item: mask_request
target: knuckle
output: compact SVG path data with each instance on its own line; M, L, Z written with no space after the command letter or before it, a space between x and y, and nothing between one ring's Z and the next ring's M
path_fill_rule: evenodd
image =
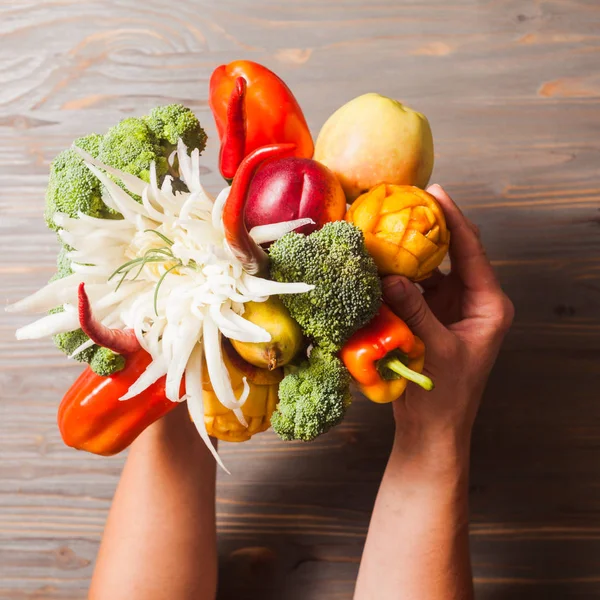
M419 328L425 321L427 317L427 311L424 300L417 298L412 300L406 308L406 315L404 321L412 328Z
M513 302L506 295L504 298L504 317L503 324L506 330L510 329L514 320L515 312L515 308Z
M494 312L493 324L493 328L496 333L503 335L507 333L513 323L515 312L514 306L511 300L503 293L499 300L497 306Z

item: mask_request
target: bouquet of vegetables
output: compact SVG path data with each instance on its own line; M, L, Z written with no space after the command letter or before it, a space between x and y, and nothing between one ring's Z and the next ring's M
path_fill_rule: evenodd
M70 357L89 364L59 404L58 424L66 445L108 456L125 449L142 431L184 400L200 435L222 465L209 437L242 442L272 426L281 439L310 441L341 422L351 400L350 385L354 381L366 396L377 403L398 399L409 380L431 390L432 382L422 374L425 350L421 341L382 303L381 276L396 273L417 281L426 277L441 263L450 242L443 213L433 197L424 190L433 166L433 142L426 117L376 93L362 96L341 107L324 125L315 146L300 107L286 84L267 68L246 60L218 67L211 77L209 99L221 142L219 168L228 185L214 197L202 186L200 157L208 138L193 112L181 105L158 107L145 117L125 119L102 135L92 134L77 140L53 160L46 197L46 223L57 232L61 245L56 274L47 286L7 308L12 311L47 313L16 332L18 340L52 336L58 348Z

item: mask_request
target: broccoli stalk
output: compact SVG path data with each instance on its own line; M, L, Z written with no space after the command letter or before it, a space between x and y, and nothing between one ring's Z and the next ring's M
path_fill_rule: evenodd
M316 286L312 291L301 294L282 295L281 299L295 320L299 323L305 335L312 339L319 347L331 352L337 351L352 334L371 320L380 307L382 291L375 263L366 250L363 234L357 227L343 220L327 224L321 229L307 236L296 233L287 234L270 246L271 277L280 282L302 282Z
M351 395L349 390L350 376L343 364L337 357L318 348L314 348L308 360L296 370L288 374L281 382L279 388L279 401L276 411L272 414L271 423L274 430L283 440L294 440L311 441L341 422L351 402Z
M155 163L158 177L160 182L169 171L168 158L181 137L190 152L197 147L201 153L206 145L206 134L194 114L182 105L175 104L156 108L146 117L125 119L110 129L105 135L93 134L75 140L74 145L84 150L104 163L149 181L151 163ZM49 229L58 230L54 220L55 213L60 212L74 218L80 213L99 218L121 218L120 214L107 206L102 200L103 188L100 182L86 166L83 159L72 149L67 149L59 154L52 163L46 195L45 218ZM107 375L122 369L125 363L124 358L107 349L95 345L78 354L75 359L88 363L95 372L101 375ZM54 336L54 342L65 354L70 354L89 338L80 329ZM62 278L72 273L67 252L69 248L63 245L57 259L57 272L52 279ZM52 312L62 311L62 307L57 307Z

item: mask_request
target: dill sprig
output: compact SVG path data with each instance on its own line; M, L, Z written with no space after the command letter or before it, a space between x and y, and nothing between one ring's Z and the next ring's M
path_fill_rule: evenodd
M121 276L115 290L116 292L130 273L137 267L137 272L127 281L135 281L140 275L145 265L151 263L167 263L174 262L160 277L155 287L153 301L155 314L158 316L158 311L157 307L159 290L166 276L175 269L179 267L185 267L196 268L195 262L191 261L186 265L183 264L182 260L176 257L171 250L174 242L162 233L152 229L148 229L143 232L156 234L163 241L168 245L164 247L151 248L146 251L143 256L130 260L123 264L116 270L112 273L108 279L110 282L114 277Z
M181 260L175 257L171 249L166 247L164 248L152 248L147 250L144 255L126 262L113 272L108 279L109 282L115 277L120 275L120 279L114 291L118 290L129 274L137 267L137 271L133 277L128 280L133 282L138 278L146 264L153 263L176 262L175 266L182 266Z
M168 246L171 246L175 243L166 236L160 232L156 230L152 229L147 229L143 231L145 232L143 233L152 233L156 235L168 244Z

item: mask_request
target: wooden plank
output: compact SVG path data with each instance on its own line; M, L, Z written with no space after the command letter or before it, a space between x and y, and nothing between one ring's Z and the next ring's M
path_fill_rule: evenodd
M0 4L0 293L3 304L38 289L53 273L56 240L43 224L43 195L50 160L77 136L105 129L123 116L143 113L156 104L180 100L195 110L210 134L204 180L212 191L220 189L214 126L207 104L207 82L214 65L245 56L273 67L293 88L315 133L333 110L357 94L375 90L405 101L429 116L437 145L434 180L446 185L481 231L490 256L517 309L517 321L490 382L474 437L472 492L474 566L478 598L588 598L600 596L600 409L596 400L600 383L600 260L598 158L600 143L598 55L600 48L600 10L589 0L408 1L310 0L297 1L181 0L176 9L158 0L144 2L100 0L31 0ZM392 437L391 411L357 398L344 424L312 445L281 443L270 432L241 447L223 444L223 454L234 476L219 476L218 507L222 585L219 598L350 599L370 512ZM54 422L58 399L79 371L44 341L15 343L12 331L28 319L0 312L0 599L77 600L85 598L99 539L124 457L103 459L64 448Z

